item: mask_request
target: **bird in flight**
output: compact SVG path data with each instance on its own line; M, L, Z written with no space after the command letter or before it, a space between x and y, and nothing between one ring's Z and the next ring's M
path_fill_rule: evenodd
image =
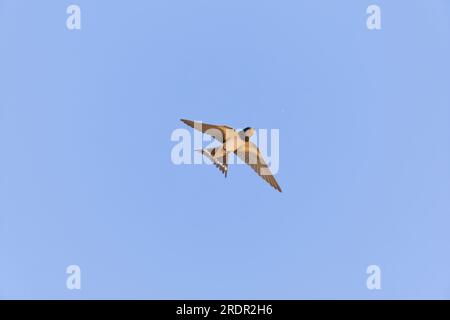
M264 160L262 154L256 145L249 141L255 130L249 126L241 131L237 131L233 128L225 125L217 125L183 119L181 119L182 122L195 129L209 135L222 144L221 146L214 148L209 148L198 150L201 153L214 163L214 164L226 177L228 170L228 154L232 152L247 164L260 176L275 189L280 192L282 191L276 180Z

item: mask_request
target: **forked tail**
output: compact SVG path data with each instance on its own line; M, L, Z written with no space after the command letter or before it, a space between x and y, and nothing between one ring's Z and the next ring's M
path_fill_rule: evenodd
M228 167L228 161L227 163L228 158L228 154L226 153L222 155L217 155L218 152L221 147L216 147L218 148L208 148L200 150L195 150L201 153L205 156L211 161L212 161L215 166L227 177Z

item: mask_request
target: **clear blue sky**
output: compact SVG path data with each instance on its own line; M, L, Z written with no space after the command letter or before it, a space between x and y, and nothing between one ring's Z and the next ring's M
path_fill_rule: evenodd
M289 299L312 298L450 298L450 2L445 0L418 1L288 1L260 0L44 1L0 0L0 298L187 298L242 298ZM173 165L170 158L172 130L183 126L180 117L237 127L280 128L280 168L277 178L284 191L278 194L245 166L233 166L226 181L214 167ZM82 290L73 292L66 288L66 266L77 263L82 269ZM382 9L382 31L369 31L366 27L366 7L377 3ZM66 30L66 7L74 2L82 9L82 30ZM366 266L376 264L382 269L381 291L366 289Z

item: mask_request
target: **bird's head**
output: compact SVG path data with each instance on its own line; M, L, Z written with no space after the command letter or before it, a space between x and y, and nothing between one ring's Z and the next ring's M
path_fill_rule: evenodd
M250 127L246 127L248 128L243 129L244 136L247 138L249 138L255 133L255 129Z

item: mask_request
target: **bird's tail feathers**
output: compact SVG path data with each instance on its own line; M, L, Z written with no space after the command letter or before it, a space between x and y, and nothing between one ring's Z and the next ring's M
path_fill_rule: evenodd
M228 167L228 155L227 153L222 156L217 156L217 151L221 148L219 147L215 148L208 148L199 150L195 150L201 153L209 159L225 176L225 178L227 177Z

